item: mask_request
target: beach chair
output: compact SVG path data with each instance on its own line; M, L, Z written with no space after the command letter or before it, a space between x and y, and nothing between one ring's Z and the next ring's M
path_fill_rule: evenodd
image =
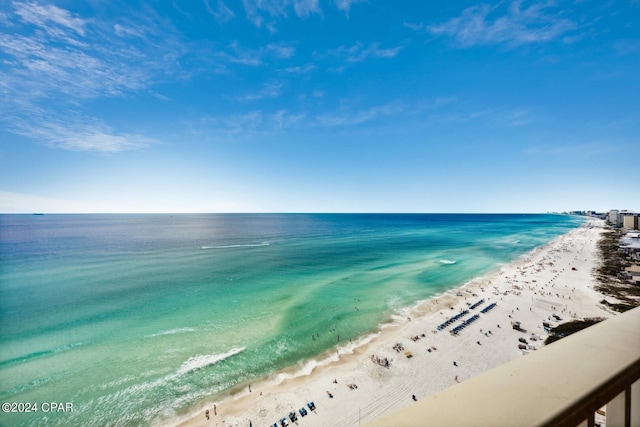
M307 415L307 412L305 408L304 407L299 409L299 414L300 412L301 417L303 417Z
M410 351L407 351L404 353L407 358L411 358L413 357Z
M316 409L315 405L313 401L311 401L307 403L308 408L312 411L314 411Z

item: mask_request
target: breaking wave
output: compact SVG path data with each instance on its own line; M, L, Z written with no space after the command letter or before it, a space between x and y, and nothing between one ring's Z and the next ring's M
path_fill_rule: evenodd
M215 364L239 353L245 350L246 346L241 348L234 348L229 351L225 353L220 354L204 355L200 355L189 358L186 362L184 362L177 372L179 374L185 374Z
M454 264L458 261L443 259L439 261L442 264L449 265Z
M226 245L204 246L200 248L204 250L209 249L226 249L233 248L254 247L259 247L268 246L271 244L267 242L261 242L263 243L249 244L244 244Z
M166 335L171 335L181 333L191 332L195 331L195 329L191 327L185 327L183 328L177 328L169 330L167 330L144 336L149 338Z

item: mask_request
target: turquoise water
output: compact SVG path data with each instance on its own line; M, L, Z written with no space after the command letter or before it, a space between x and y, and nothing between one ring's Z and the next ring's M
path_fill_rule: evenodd
M0 401L37 403L38 413L0 413L1 425L143 425L183 413L208 397L320 355L337 344L373 331L403 307L460 285L582 224L580 218L556 215L412 215L213 214L207 215L1 215L0 225ZM46 402L72 403L73 413L50 412Z

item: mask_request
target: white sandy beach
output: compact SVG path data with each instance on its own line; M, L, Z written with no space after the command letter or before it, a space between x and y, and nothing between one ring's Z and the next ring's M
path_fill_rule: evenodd
M604 298L594 290L593 268L598 264L597 244L603 225L600 220L589 220L585 224L493 273L473 281L460 288L407 309L392 324L384 325L378 333L354 344L338 347L309 373L298 367L277 376L278 380L271 379L247 385L226 400L203 402L201 408L185 417L169 421L169 425L198 426L271 426L292 411L296 412L299 427L330 426L356 426L412 403L412 395L419 399L442 390L525 354L541 346L546 335L542 322L559 323L551 316L556 315L562 319L613 316L598 303ZM437 326L463 310L470 310L462 318L441 331L436 331ZM463 321L478 313L480 318L454 336L449 332ZM315 402L316 410L303 417L297 412L310 401ZM525 338L533 348L529 350L518 349L519 338ZM388 369L374 362L371 356L391 361ZM513 329L512 322L519 321L526 332ZM480 311L495 302L496 307L484 314ZM472 310L468 306L481 300L485 301ZM397 352L393 346L402 343L404 351ZM531 340L532 333L542 339ZM405 352L410 352L413 357L406 357ZM209 409L209 420L204 412Z

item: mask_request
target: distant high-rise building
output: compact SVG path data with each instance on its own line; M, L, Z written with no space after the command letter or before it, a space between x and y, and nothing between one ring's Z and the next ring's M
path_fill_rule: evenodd
M608 216L608 221L614 226L619 226L620 224L619 225L620 218L619 211L614 209L615 210L610 210Z
M622 226L626 228L631 229L637 230L639 229L640 215L636 214L625 214L622 219Z

